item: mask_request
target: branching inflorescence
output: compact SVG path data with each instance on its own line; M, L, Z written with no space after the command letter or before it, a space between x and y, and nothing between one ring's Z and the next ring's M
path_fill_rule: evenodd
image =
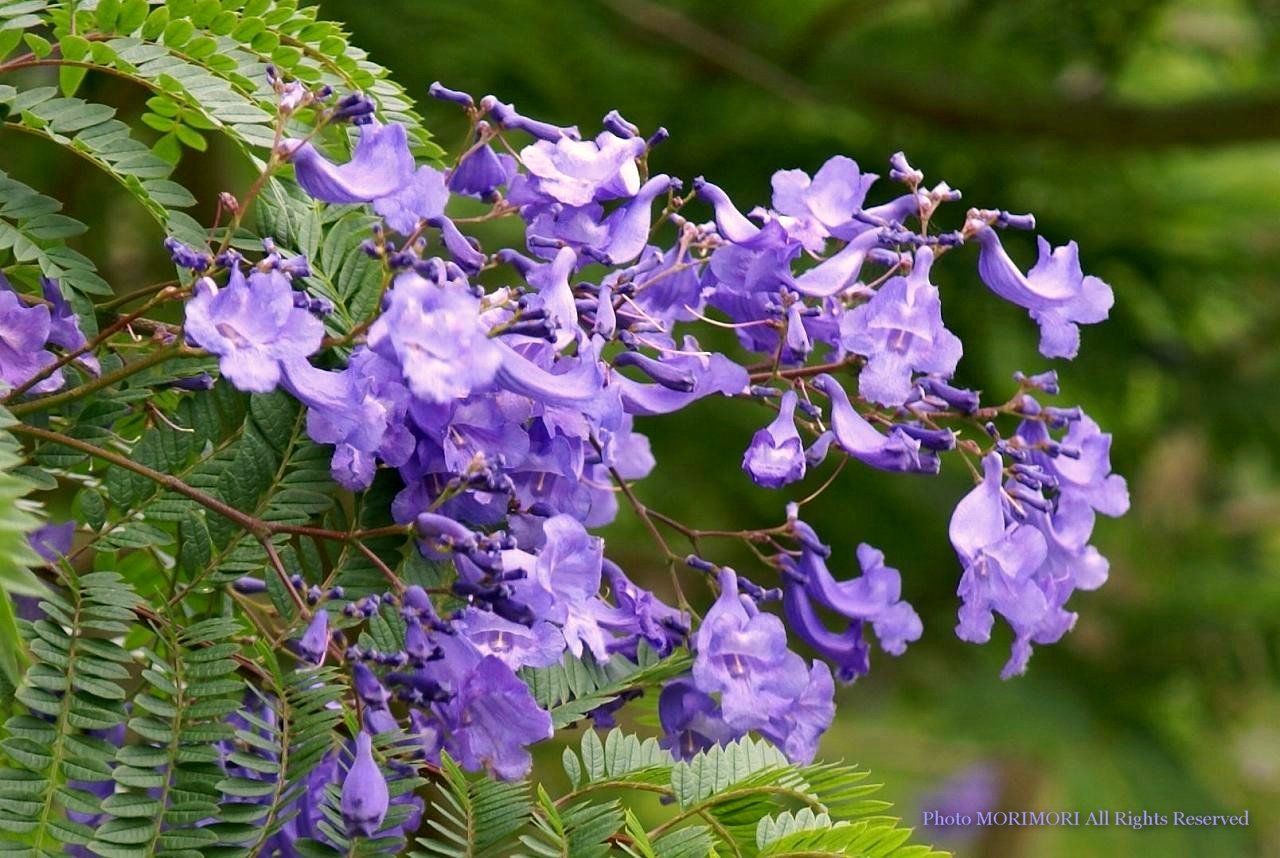
M94 349L122 329L147 331L160 359L211 357L223 382L255 396L281 391L304 407L306 435L331 449L331 477L356 496L391 474L390 524L340 529L269 520L49 424L12 427L15 433L101 458L242 526L263 549L263 564L229 584L230 597L269 640L290 642L302 672L340 663L362 729L327 752L268 848L327 835L320 794L338 784L346 836L374 836L397 803L401 830L418 825L411 792L389 790L370 737L398 734L412 751L393 767L453 765L515 779L530 772L529 746L553 736L555 721L524 678L569 656L603 665L620 654L635 664L688 652L693 656L658 692L664 746L679 760L755 733L805 765L834 716L834 686L868 673L872 640L896 657L923 633L898 571L869 543L857 548L857 567L833 554L793 502L771 527L703 531L646 506L633 488L656 464L637 423L712 397L763 406L762 428L747 442L741 468L757 485L775 489L801 481L829 457L855 458L857 466L928 477L954 456L976 481L952 513L949 534L961 564L958 636L986 643L998 614L1014 632L1005 677L1024 672L1034 644L1055 643L1076 622L1067 600L1106 581L1108 563L1089 543L1096 513L1123 515L1129 503L1124 481L1109 468L1110 438L1081 410L1042 403L1059 392L1055 372L1016 376L1013 397L995 406L951 382L964 348L943 321L937 263L976 243L979 277L995 295L1030 312L1044 357L1074 358L1083 325L1107 318L1111 288L1082 272L1075 243L1054 249L1041 237L1038 262L1025 273L1003 249L1001 229L1033 230L1033 217L972 207L949 233L938 222L961 195L943 183L930 187L900 152L890 159L888 200L870 204L879 177L835 156L811 177L798 169L774 174L772 205L743 215L725 192L704 177L687 184L649 168L664 129L647 135L613 111L595 137L526 117L491 95L479 101L436 84L430 94L466 112L470 144L444 167L416 160L404 125L381 121L371 99L309 88L271 72L279 101L274 150L249 194L223 200L232 222L210 232L207 246L166 242L180 279L138 296L149 301L89 341L52 280L39 299L0 289L0 372L15 416L41 415L147 368L145 359L100 367ZM344 327L330 318L331 301L306 289L310 262L270 243L253 259L234 233L265 181L288 170L315 204L376 213L362 249L382 277L374 311ZM591 531L613 521L623 502L642 520L670 572L673 605L634 582ZM279 537L335 543L363 556L385 579L361 595L301 573L279 549ZM411 536L438 581L407 580L372 545L391 535ZM284 693L265 686L236 727L266 736L278 728ZM741 540L759 560L759 570L730 569L702 547L710 537ZM520 247L490 247L466 233L474 223L518 221ZM69 529L41 530L35 546L52 564L72 552ZM147 322L147 307L185 299L181 327ZM711 609L696 622L684 590L700 580L716 595ZM732 356L703 346L696 333L731 329L741 350ZM397 646L383 649L364 630L393 618ZM294 614L277 616L259 594L274 590L292 599ZM213 386L207 372L172 382L179 392ZM172 601L214 585L203 578L174 585ZM263 779L243 758L224 766L242 780ZM590 713L606 724L627 694ZM327 152L353 135L349 158Z

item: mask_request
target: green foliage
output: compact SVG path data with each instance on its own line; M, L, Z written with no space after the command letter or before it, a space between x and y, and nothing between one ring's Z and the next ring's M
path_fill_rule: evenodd
M516 785L466 776L447 756L443 759L433 836L420 838L420 858L478 858L485 855L518 854L526 858L599 858L624 854L646 858L703 858L708 855L765 856L872 856L879 858L920 858L943 855L926 847L905 845L911 832L884 815L889 803L868 798L879 786L866 784L867 772L846 765L791 766L775 748L749 738L702 753L687 762L677 762L651 738L643 740L615 729L602 741L595 731L584 732L579 753L566 749L563 757L572 790L556 798L543 786ZM655 814L641 810L634 797L647 794L667 799L667 809ZM511 838L518 837L520 851L512 853Z
M4 801L0 806L0 831L7 832L33 857L63 855L63 844L89 845L97 837L112 842L120 829L115 826L95 829L67 817L66 812L97 813L99 800L83 787L112 780L114 747L89 731L107 731L125 722L125 683L131 676L126 666L133 659L113 638L127 633L139 597L115 572L99 572L67 580L66 596L49 594L40 604L47 618L20 624L34 660L15 696L31 714L16 714L6 722L0 748L14 767L0 771Z

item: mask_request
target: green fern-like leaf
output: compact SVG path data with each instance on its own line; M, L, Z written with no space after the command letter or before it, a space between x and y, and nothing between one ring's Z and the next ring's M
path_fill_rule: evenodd
M435 785L440 797L433 802L435 817L427 823L434 832L433 836L420 838L418 842L426 851L415 853L422 858L437 856L441 858L477 858L507 854L511 837L529 821L531 808L527 785L506 783L488 778L467 776L447 754L442 754L440 779Z
M34 659L15 695L32 714L13 715L5 724L0 749L11 766L0 771L0 830L35 858L63 855L65 844L87 845L103 833L71 818L67 812L98 813L100 800L84 787L113 780L113 747L90 732L114 729L126 719L124 705L131 656L112 639L126 632L138 598L115 572L100 572L69 579L66 596L50 594L40 603L46 617L35 622L24 622L20 625Z

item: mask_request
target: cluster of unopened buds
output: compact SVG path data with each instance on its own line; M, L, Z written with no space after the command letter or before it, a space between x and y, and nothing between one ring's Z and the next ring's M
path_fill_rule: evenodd
M1041 237L1036 265L1024 272L1004 250L1000 230L1033 230L1032 216L970 208L957 232L939 231L935 221L961 194L944 183L931 188L900 152L889 160L890 199L867 204L876 177L845 157L833 157L811 176L797 169L774 173L772 205L743 214L717 185L650 173L650 156L667 132L646 135L613 111L595 137L522 116L512 105L432 86L430 94L464 109L472 141L446 168L416 163L404 126L380 123L368 98L335 96L276 79L282 124L307 106L325 127L356 123L353 154L340 163L317 148L323 134L279 138L272 164L290 164L302 189L320 203L370 206L381 220L364 247L386 271L378 312L353 331L326 329L327 300L310 295L308 262L269 247L260 263L168 242L171 255L196 281L183 326L186 342L218 356L221 377L244 392L284 390L306 406L310 438L333 447L332 474L348 490L365 490L380 469L394 471L401 485L391 513L449 573L441 593L411 587L386 594L317 591L309 600L317 609L296 650L306 664L345 653L365 724L347 780L380 781L366 733L405 732L429 761L445 749L465 766L512 779L528 773L529 745L552 735L552 722L517 673L573 657L609 658L690 647L693 668L659 692L665 746L680 757L752 732L774 741L793 761L809 761L834 714L834 685L868 673L872 638L894 656L922 635L921 620L903 596L901 576L871 544L858 546L856 570L833 554L793 502L777 526L740 533L762 562L763 585L704 556L679 556L662 536L699 533L636 502L631 486L656 466L636 419L673 413L710 396L768 409L770 418L746 445L742 469L760 487L786 487L837 454L884 471L935 475L947 455L976 477L951 518L950 537L961 563L959 637L985 643L999 614L1014 632L1006 676L1024 671L1033 645L1056 642L1076 621L1066 604L1075 590L1097 588L1107 577L1107 561L1089 544L1095 513L1120 516L1128 506L1126 483L1109 468L1110 437L1080 410L1041 404L1059 390L1054 372L1017 376L1013 398L991 406L953 380L964 346L944 324L934 264L974 243L981 282L1037 322L1044 357L1074 358L1083 325L1107 318L1112 289L1082 272L1074 242L1054 249ZM621 497L636 506L673 573L673 607L631 580L590 531L615 519ZM403 652L344 645L346 635L379 612L397 612L405 628ZM468 222L515 217L523 223L523 246L488 249L463 231ZM375 830L387 806L386 789L361 786L365 805L344 809L354 830ZM697 623L680 589L682 579L705 579L717 597ZM696 331L732 329L742 350L734 356L704 348ZM808 660L789 647L798 640L818 656Z

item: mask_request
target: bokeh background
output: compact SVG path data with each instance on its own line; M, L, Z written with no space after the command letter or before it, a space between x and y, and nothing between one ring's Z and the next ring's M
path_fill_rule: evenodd
M871 675L840 692L840 712L822 753L869 765L906 820L963 798L987 809L1251 813L1248 829L1081 828L923 832L963 856L1280 856L1280 196L1280 4L1273 0L678 0L321 0L322 9L416 94L435 78L475 94L494 92L533 116L590 127L615 106L644 129L666 125L673 138L652 155L655 168L690 179L700 173L727 188L743 208L768 202L770 174L780 168L814 169L837 152L883 174L889 154L902 148L928 177L961 188L967 204L1033 211L1051 241L1078 240L1086 270L1112 283L1117 301L1109 323L1085 329L1081 358L1059 367L1066 404L1079 402L1115 436L1113 463L1130 481L1134 510L1123 520L1100 519L1095 541L1111 561L1111 580L1101 591L1076 595L1077 628L1059 645L1038 649L1025 678L998 680L1010 638L1004 631L986 648L963 644L952 635L959 569L946 538L946 519L967 483L955 462L938 481L903 480L850 467L806 516L835 547L835 570L853 575L857 542L872 541L904 575L905 594L925 617L926 636L901 659L877 656ZM762 420L759 409L717 401L647 425L661 467L638 491L655 508L703 527L732 528L777 523L788 495L755 489L738 468L741 451ZM65 201L91 227L89 248L112 283L152 282L159 237L108 182L51 150L5 151L6 170ZM1012 368L1040 371L1034 324L983 290L970 265L948 261L940 272L946 319L969 347L957 379L1003 400ZM643 531L625 512L607 534L613 557L660 588L664 575ZM209 192L242 187L242 167L216 145L207 156L188 155L183 183ZM456 152L464 127L448 105L422 105L440 144ZM727 545L715 557L749 568L751 561ZM1029 239L1009 242L1024 264L1034 253ZM131 94L98 92L94 98L128 105Z

